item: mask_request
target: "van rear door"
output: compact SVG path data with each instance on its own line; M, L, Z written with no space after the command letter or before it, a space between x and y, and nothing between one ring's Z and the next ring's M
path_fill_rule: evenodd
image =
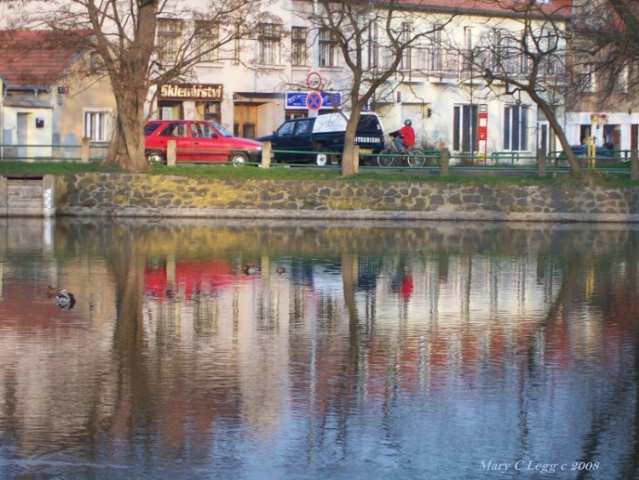
M360 148L360 153L378 153L384 148L384 134L382 126L377 115L371 114L362 114L359 120L356 135L355 142Z

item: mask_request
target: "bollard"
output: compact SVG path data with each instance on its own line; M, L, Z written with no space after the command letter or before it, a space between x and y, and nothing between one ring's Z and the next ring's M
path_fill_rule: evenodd
M353 153L354 160L353 171L355 174L359 172L359 167L360 159L359 154L360 156L360 150L359 145L355 144L354 146Z
M171 167L175 167L176 161L176 141L174 140L169 140L167 143L167 166Z
M630 176L631 180L637 180L639 176L638 173L639 156L639 152L636 150L632 150L631 153Z
M449 152L447 148L442 148L440 152L440 174L441 176L445 176L449 174Z
M270 168L271 162L272 149L272 145L270 141L265 141L262 145L261 167L264 168Z
M6 217L8 209L8 182L6 176L0 176L0 217Z
M81 141L81 163L89 163L89 161L90 139L86 137L83 137Z
M537 149L537 158L538 176L541 177L545 177L546 175L546 157L544 149Z

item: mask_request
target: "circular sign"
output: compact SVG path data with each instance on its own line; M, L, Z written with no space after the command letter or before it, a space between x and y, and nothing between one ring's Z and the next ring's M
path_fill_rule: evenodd
M313 91L308 94L306 100L306 105L309 110L313 111L317 111L321 108L323 101L322 96L317 92Z
M318 90L320 89L322 85L322 81L321 77L319 73L315 71L312 71L308 74L307 79L307 87L313 90Z

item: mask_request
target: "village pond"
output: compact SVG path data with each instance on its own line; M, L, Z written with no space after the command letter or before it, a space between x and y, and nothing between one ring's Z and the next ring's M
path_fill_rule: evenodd
M191 220L82 219L0 219L0 479L349 479L619 479L639 479L639 227L613 224L430 223ZM77 300L73 308L60 308L48 286L71 291Z

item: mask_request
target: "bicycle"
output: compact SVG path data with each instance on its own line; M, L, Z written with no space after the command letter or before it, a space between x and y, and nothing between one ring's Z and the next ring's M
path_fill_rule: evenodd
M422 167L425 163L425 152L419 148L409 147L399 150L393 141L387 142L386 146L378 155L377 159L379 167L390 167L394 165L396 159L400 161L402 165L407 165L411 167Z

